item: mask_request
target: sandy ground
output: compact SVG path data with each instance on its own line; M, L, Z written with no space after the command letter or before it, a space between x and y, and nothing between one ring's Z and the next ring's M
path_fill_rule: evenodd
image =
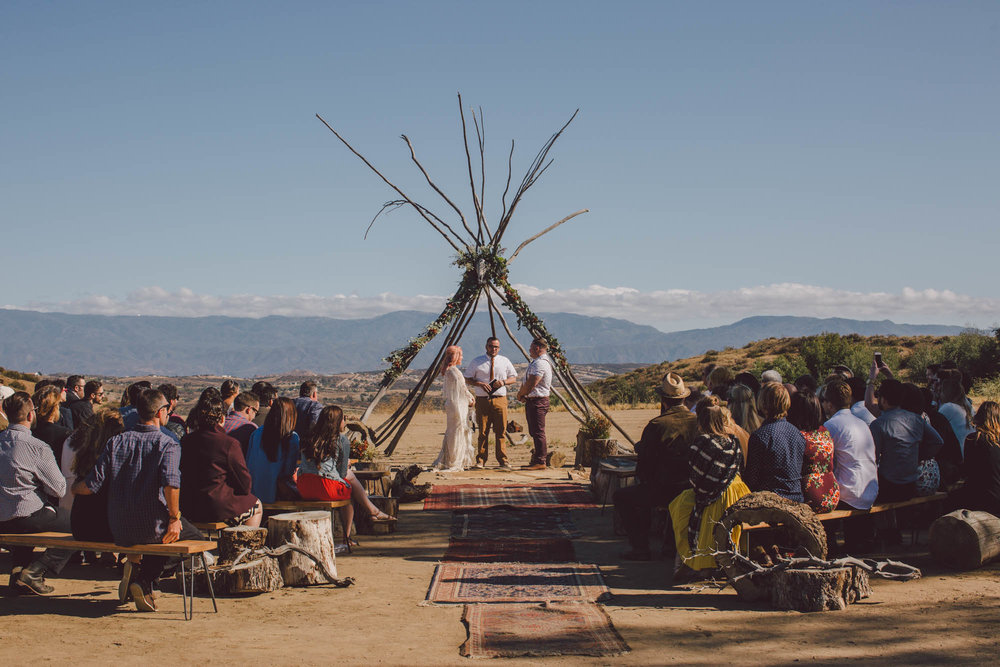
M421 607L434 567L447 545L450 512L423 512L419 504L402 507L398 531L392 536L364 537L353 554L337 557L339 575L355 577L357 584L347 590L324 587L289 589L254 597L219 599L220 613L210 614L210 601L197 599L193 622L182 621L180 596L164 594L157 614L142 614L116 604L114 572L95 566L73 566L51 582L58 587L53 598L0 598L0 664L63 662L132 664L167 661L209 664L463 664L457 649L465 638L461 605ZM875 580L873 597L840 612L812 613L780 612L740 602L731 589L720 591L670 586L668 562L624 563L616 558L625 545L612 532L610 511L573 510L574 520L585 535L575 541L578 560L599 564L614 595L606 607L616 627L633 650L628 655L609 659L569 657L517 660L523 664L701 664L720 663L765 664L869 662L920 664L995 662L1000 638L1000 564L967 573L944 572L932 564L926 552L926 533L921 534L921 545L892 554L925 570L923 579L904 583ZM421 414L393 459L429 463L436 453L444 427L440 415ZM567 471L501 473L492 471L446 474L426 473L419 480L448 483L566 480ZM549 415L553 439L568 448L576 430L567 414ZM636 437L653 411L618 412L623 426ZM527 449L512 452L515 463L527 462ZM0 573L9 573L9 555L1 554Z

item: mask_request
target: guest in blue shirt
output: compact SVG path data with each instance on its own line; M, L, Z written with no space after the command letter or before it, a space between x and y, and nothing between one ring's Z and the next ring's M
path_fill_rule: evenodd
M108 484L108 520L115 542L123 546L204 539L203 535L180 514L179 503L180 473L180 445L160 431L169 417L169 404L159 390L145 389L137 398L134 405L140 421L133 430L122 433L109 440L89 476L74 485L73 492L78 495L96 494ZM157 611L152 596L152 585L166 570L180 565L180 559L146 555L133 578L132 567L127 567L119 589L121 598L130 592L139 611Z
M772 491L783 497L796 502L805 502L802 491L803 461L806 444L801 432L794 426L786 421L785 416L790 406L790 397L786 388L777 382L767 382L762 386L757 398L758 410L764 418L764 423L751 434L748 445L746 472L744 479L751 491Z
M878 397L880 416L869 425L873 437L878 468L879 492L877 502L881 503L907 500L917 495L917 482L919 475L920 452L922 448L932 457L943 444L942 438L921 416L902 408L904 385L896 379L885 379L878 388Z
M299 462L299 437L294 431L297 415L294 403L291 399L280 397L274 401L263 426L255 430L250 437L247 450L246 461L252 482L252 493L264 503L272 503L280 499L298 499L299 495L293 477Z

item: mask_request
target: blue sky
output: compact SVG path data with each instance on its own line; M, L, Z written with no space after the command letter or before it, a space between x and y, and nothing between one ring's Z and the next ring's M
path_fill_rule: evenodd
M393 194L318 122L318 112L403 189L444 217L450 209L424 186L399 135L406 133L437 183L471 216L456 94L486 114L488 220L497 218L510 139L515 139L515 183L543 142L579 107L580 114L551 153L556 162L524 199L505 237L509 248L576 209L591 210L524 249L510 271L532 308L619 317L669 330L726 323L751 314L789 314L991 326L999 322L998 276L1000 141L1000 3L345 2L341 3L78 3L10 1L0 4L0 73L4 122L0 124L0 212L5 237L0 306L74 312L204 315L314 314L356 318L403 308L437 311L460 278L448 244L414 214L402 210L380 219L364 241L368 221Z

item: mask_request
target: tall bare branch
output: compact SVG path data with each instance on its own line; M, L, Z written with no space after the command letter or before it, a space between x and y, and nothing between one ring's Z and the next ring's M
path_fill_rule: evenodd
M446 232L437 225L432 218L426 214L426 209L415 202L406 195L403 191L390 181L332 127L318 113L316 116L348 149L360 159L389 186L394 190L424 218L436 231L443 236L456 252L462 252L462 248L459 247ZM469 246L449 227L448 228L455 237L457 241L463 245L468 252Z
M567 216L521 243L515 250L508 259L508 265L513 261L522 248L538 238L578 215L589 212L589 209L583 209Z
M469 226L463 213L441 189L434 183L425 169L416 157L414 148L411 142L404 133L401 137L405 142L411 154L411 159L421 172L432 189L442 197L460 217L462 224L475 241L476 235Z
M478 198L476 190L476 184L474 180L471 156L468 143L467 128L462 101L460 92L458 98L462 128L463 140L467 161L468 172L473 201L477 217L477 224L480 230L479 238L483 239L483 216L482 205Z

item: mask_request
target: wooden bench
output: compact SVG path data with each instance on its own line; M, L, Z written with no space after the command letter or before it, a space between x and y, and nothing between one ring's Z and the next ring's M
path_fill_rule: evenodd
M919 496L906 500L874 505L868 511L860 510L836 510L829 512L815 514L815 518L822 522L868 515L944 500L949 496L944 492L938 492L927 496ZM750 525L744 523L743 530L751 530L768 527L766 523Z
M228 524L224 522L193 522L191 524L210 537L217 537L220 532L228 526Z
M60 549L75 551L113 552L121 554L128 554L158 556L181 556L181 575L183 610L185 620L190 620L193 616L194 571L196 557L200 557L215 613L218 609L204 553L217 547L217 542L206 540L192 540L178 541L168 544L143 544L127 547L110 543L75 540L70 533L50 532L21 534L0 534L0 543L9 546L19 546ZM184 562L184 557L189 557L190 584L187 583Z

